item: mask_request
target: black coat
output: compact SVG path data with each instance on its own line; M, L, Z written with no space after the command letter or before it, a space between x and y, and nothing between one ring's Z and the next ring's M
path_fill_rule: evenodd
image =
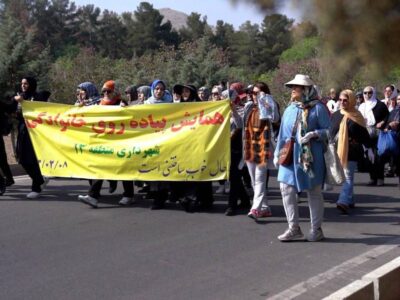
M23 165L33 164L37 164L37 158L35 154L34 150L25 121L22 114L22 111L17 108L14 109L17 113L18 125L18 133L16 149L16 155L19 163ZM24 101L40 101L45 102L49 99L47 94L33 92L28 95L23 95Z
M11 117L10 114L17 109L17 102L10 100L3 100L1 101L0 102L0 132L2 135L6 135L7 131L8 131Z
M358 161L363 155L363 150L362 145L366 146L367 148L371 147L371 140L368 132L366 128L361 126L355 122L348 118L347 125L348 130L349 142L348 161ZM329 130L329 137L330 141L333 141L339 131L340 124L344 116L339 112L341 111L336 111L331 117L331 126Z

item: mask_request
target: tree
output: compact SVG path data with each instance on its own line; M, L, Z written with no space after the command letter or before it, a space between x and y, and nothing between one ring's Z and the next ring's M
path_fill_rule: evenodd
M259 42L259 37L260 33L258 24L252 24L249 20L240 26L239 30L233 33L230 38L231 42L230 51L232 64L235 66L241 67L245 69L250 72L258 71L258 67L260 63L259 58L260 56L261 46Z
M224 23L224 21L218 19L217 24L215 29L215 33L211 38L212 43L218 47L220 47L224 50L228 48L232 43L231 38L235 31L233 25L232 25L228 23Z
M302 40L306 38L316 37L318 34L318 29L315 24L310 21L304 21L296 25L291 29L294 44L295 43L299 42Z
M262 48L260 53L259 62L260 63L259 68L260 70L267 71L276 68L278 64L280 54L285 50L291 47L292 41L290 30L293 23L293 19L288 19L285 15L277 14L272 14L265 17L261 26L261 33L259 37L260 39L259 41Z
M126 41L127 32L126 28L121 21L119 17L116 13L105 10L102 15L101 21L99 23L99 27L97 32L98 38L97 44L97 48L99 52L102 56L107 57L114 59L120 58L128 56L128 49Z
M82 47L87 48L96 48L98 40L97 32L100 25L100 18L101 10L93 5L85 5L77 9L74 20L71 25L73 28L73 37L76 42Z
M75 4L68 1L70 0L54 0L50 1L46 0L39 0L35 1L31 1L29 8L30 14L30 19L32 23L32 27L35 28L35 42L42 46L44 48L48 46L50 47L50 53L53 57L57 57L63 53L63 49L67 43L71 38L72 28L67 25L72 22L76 8Z
M6 93L13 92L15 88L22 76L31 75L39 79L39 83L41 87L47 87L47 75L51 60L49 54L49 48L37 43L35 38L36 31L31 22L28 1L20 0L12 1L1 1L0 12L0 94L2 97Z
M186 26L180 29L179 32L180 36L183 41L195 41L200 38L204 36L209 26L207 23L207 18L208 17L204 16L201 21L201 14L200 14L193 12L187 18Z
M172 26L169 21L162 23L164 17L158 12L160 11L154 9L152 5L146 2L141 2L134 13L133 28L129 31L131 41L135 56L140 56L150 50L156 50L163 44L172 45L178 42L178 37L177 33L172 31Z

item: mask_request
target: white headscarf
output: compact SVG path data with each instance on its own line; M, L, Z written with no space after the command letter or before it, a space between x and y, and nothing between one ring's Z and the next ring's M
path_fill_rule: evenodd
M387 105L389 112L393 110L396 106L396 103L393 107L390 100L395 100L395 104L397 99L398 93L396 86L393 84L388 85L393 88L392 95L391 93L390 99L385 99L387 98L382 99L381 101Z
M370 99L367 99L367 98L364 93L364 102L360 105L359 110L363 116L366 121L366 126L374 126L376 123L375 117L372 110L376 105L378 100L376 98L376 89L370 86L368 86L364 88L364 92L366 88L371 89L372 89L372 95Z

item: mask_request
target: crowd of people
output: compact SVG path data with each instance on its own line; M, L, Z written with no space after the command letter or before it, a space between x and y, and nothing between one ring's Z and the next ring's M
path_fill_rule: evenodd
M167 103L230 100L231 111L230 128L231 147L231 166L229 172L229 181L221 181L216 193L228 193L228 204L225 214L232 217L240 210L248 210L248 217L256 220L271 217L272 212L268 204L268 183L270 169L278 169L277 177L289 228L277 237L281 242L305 238L299 225L298 194L303 191L307 193L311 224L307 241L318 241L324 238L322 227L324 208L322 189L329 186L326 182L326 169L324 156L328 143L333 143L345 175L345 179L336 203L338 211L345 214L355 207L353 188L355 171L370 171L369 186L384 186L384 176L399 176L400 187L400 168L398 155L392 152L379 153L378 146L381 133L392 133L398 146L400 131L400 96L395 85L387 85L384 90L384 99L378 100L375 88L368 86L358 93L347 88L337 93L335 89L330 89L328 97L321 97L320 90L308 75L298 74L284 85L291 90L291 99L281 116L279 104L273 99L267 83L259 82L246 86L240 82L229 84L221 82L210 88L205 86L198 88L191 84L176 84L169 90L165 82L161 80L155 80L149 85L132 85L122 89L116 80L105 81L100 92L92 82L84 82L77 85L75 106L114 105L125 106ZM0 142L0 195L4 194L7 188L15 183L8 164L3 137L11 132L10 118L15 117L17 121L16 157L32 180L31 191L26 196L36 200L49 180L42 176L21 109L22 101L48 101L50 92L37 92L37 81L31 77L24 77L16 95L0 102L0 120L2 135ZM214 201L212 182L164 182L143 182L123 181L123 195L118 204L131 205L134 201L134 185L138 186L148 199L152 199L152 209L162 209L166 201L179 203L185 211L192 212L202 209L211 209ZM87 194L78 196L79 200L94 208L98 206L103 180L90 180ZM116 190L117 182L109 179L109 193Z

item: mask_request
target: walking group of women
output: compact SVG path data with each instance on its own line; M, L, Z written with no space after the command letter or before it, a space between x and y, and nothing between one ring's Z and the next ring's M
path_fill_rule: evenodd
M394 155L380 155L377 149L379 132L393 132L398 142L399 137L400 105L393 105L392 99L397 96L397 89L392 85L387 87L392 93L385 94L387 101L377 100L375 88L366 86L360 96L349 89L342 90L332 107L336 107L335 111L330 110L320 95L317 87L307 75L297 74L294 79L285 84L291 91L291 100L281 118L278 105L274 100L266 83L258 82L245 88L242 83L236 82L226 87L222 84L216 85L210 90L204 86L198 89L190 84L177 84L169 91L165 82L157 79L151 85L127 86L124 97L117 81L109 80L104 83L100 93L92 82L78 84L76 105L118 105L122 106L180 102L215 101L229 98L231 105L231 150L230 187L226 216L236 215L238 209L248 209L248 216L256 220L273 216L268 204L267 189L269 169L278 168L278 180L288 224L287 230L277 237L281 242L305 238L299 226L298 192L307 192L311 226L306 240L318 241L324 238L322 227L324 208L322 189L326 182L326 169L324 155L328 143L334 143L340 163L344 170L345 180L336 204L341 213L346 213L355 206L353 191L354 174L361 157L368 161L371 180L367 185L383 185L385 163L389 161L399 175L399 159ZM19 106L22 101L47 101L50 93L36 92L36 81L30 77L22 78L20 92L9 101L1 102L1 109L10 113L15 112L18 120L17 158L32 180L32 191L26 196L31 199L38 198L46 182L42 175ZM137 182L147 194L147 198L153 199L152 209L162 209L167 200L179 203L188 213L200 209L211 209L213 202L212 182ZM79 195L79 200L95 208L98 204L103 180L91 180L87 195ZM119 205L129 205L134 202L134 181L123 181L123 192ZM2 192L14 182L2 152ZM253 195L252 202L245 187L246 178L250 178ZM117 183L110 180L110 192L114 191Z

